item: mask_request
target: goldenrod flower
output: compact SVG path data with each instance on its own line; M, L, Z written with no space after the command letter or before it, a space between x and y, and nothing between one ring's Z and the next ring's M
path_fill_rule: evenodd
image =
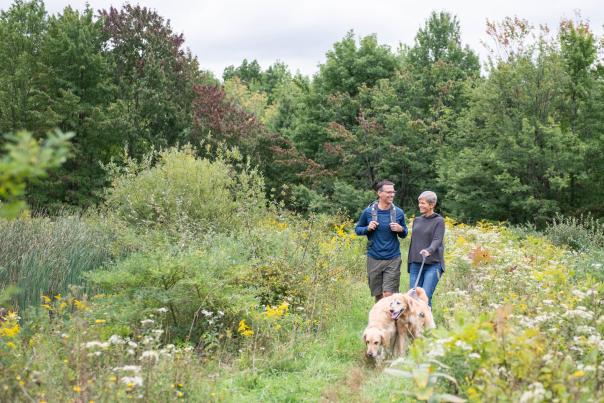
M238 330L238 332L242 335L246 337L252 336L254 333L250 326L247 325L245 321L245 320L242 319L239 323Z
M10 338L14 337L19 333L20 329L19 324L16 324L10 327L5 324L0 328L0 336L10 337Z

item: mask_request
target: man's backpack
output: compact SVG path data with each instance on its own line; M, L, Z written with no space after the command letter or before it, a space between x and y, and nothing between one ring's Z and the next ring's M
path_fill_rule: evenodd
M378 220L378 202L376 201L370 205L371 211L371 220L377 222ZM392 203L389 211L390 215L390 223L396 223L397 221L396 209L394 205L394 203Z

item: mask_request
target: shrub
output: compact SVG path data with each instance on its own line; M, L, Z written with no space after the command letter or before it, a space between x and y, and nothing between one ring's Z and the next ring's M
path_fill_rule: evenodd
M98 312L105 312L112 323L130 326L134 326L153 312L161 308L167 308L166 327L166 340L189 340L196 343L210 336L224 336L228 328L235 329L242 311L247 307L256 305L251 293L234 288L232 271L237 267L238 261L233 259L220 262L220 257L226 253L232 256L236 255L236 248L230 249L232 245L224 244L206 252L194 251L176 252L164 249L149 253L136 253L104 270L93 272L88 275L91 282L108 294L98 303L104 307ZM212 315L204 315L203 312L212 312ZM215 315L219 310L222 315Z
M238 174L223 160L212 161L196 158L193 151L189 146L181 150L173 148L160 153L158 163L154 166L143 166L140 171L128 171L114 178L112 186L107 195L106 206L109 214L114 214L129 224L142 228L157 228L181 235L188 233L197 234L210 231L217 232L232 230L239 225L240 212L249 213L249 209L254 206L262 206L266 203L262 192L263 182L261 176L256 172L248 168Z
M552 242L558 245L565 245L575 250L584 250L604 248L604 224L600 223L590 215L577 217L565 217L558 214L546 229L545 234Z

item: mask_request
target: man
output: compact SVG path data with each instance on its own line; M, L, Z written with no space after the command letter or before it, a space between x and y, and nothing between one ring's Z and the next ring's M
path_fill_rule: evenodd
M399 291L401 258L399 238L406 238L408 231L405 222L404 211L393 204L395 193L394 185L391 181L383 180L376 185L378 200L366 208L362 213L355 228L356 235L366 235L368 239L367 254L367 272L370 291L377 301Z

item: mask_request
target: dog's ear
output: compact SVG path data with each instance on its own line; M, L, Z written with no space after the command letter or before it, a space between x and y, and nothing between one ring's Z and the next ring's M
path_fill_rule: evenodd
M416 292L417 294L419 299L423 301L427 304L428 302L428 298L426 293L424 289L420 287L418 287L416 288Z
M411 297L407 299L407 306L409 311L413 313L414 312L416 312L417 308L417 303L414 298Z
M386 346L386 343L385 334L382 332L380 336L381 344L382 346Z
M364 331L363 336L362 335L363 340L366 344L367 341L367 338L366 331Z

